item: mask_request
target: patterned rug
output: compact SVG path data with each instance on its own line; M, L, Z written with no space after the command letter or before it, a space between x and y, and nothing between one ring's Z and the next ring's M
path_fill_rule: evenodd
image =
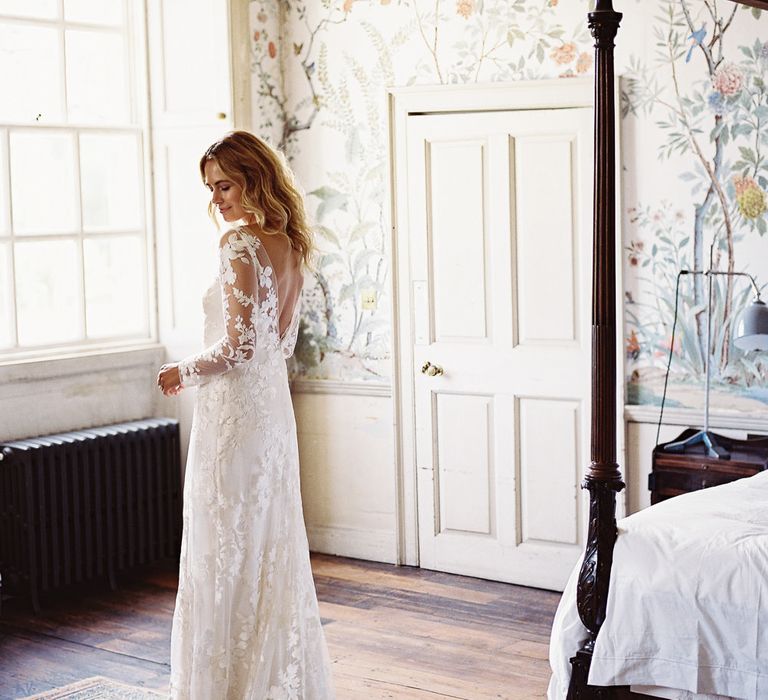
M103 677L92 677L87 679L25 698L21 700L156 700L160 698L167 698L167 694L162 694L153 690L126 685Z

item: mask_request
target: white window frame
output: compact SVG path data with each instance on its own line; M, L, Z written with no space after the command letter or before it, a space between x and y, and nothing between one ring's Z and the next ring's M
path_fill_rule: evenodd
M125 46L130 121L122 124L89 124L70 122L38 124L0 122L0 136L3 140L0 161L0 190L6 198L3 202L4 220L0 222L0 244L6 244L8 249L8 270L0 270L0 279L7 273L11 276L9 305L11 330L15 346L0 348L0 367L30 362L89 356L100 353L115 357L127 350L142 352L149 348L158 346L158 337L155 247L153 220L153 194L150 114L149 110L148 47L146 32L146 9L144 1L124 0L124 20L121 26L111 26L64 20L64 0L59 0L58 19L42 19L1 15L2 22L56 28L60 35L60 67L66 120L66 79L65 30L95 30L120 34ZM131 134L138 136L142 178L140 228L106 232L83 231L81 201L76 202L79 225L73 232L50 234L13 234L10 194L10 139L12 133L39 129L72 134L75 149L76 189L80 195L79 139L82 133ZM76 240L78 249L80 309L79 314L81 338L72 342L20 347L18 343L18 320L16 316L14 242L34 240ZM145 309L144 333L91 339L86 338L86 310L83 241L92 238L107 238L112 236L133 236L139 238L144 252L143 276Z

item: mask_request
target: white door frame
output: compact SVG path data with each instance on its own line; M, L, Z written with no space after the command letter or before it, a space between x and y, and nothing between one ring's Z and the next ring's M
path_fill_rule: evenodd
M389 136L390 209L391 225L393 328L392 346L393 368L392 388L393 394L395 453L397 562L406 565L419 566L413 356L413 301L411 294L408 206L407 150L406 137L408 116L421 114L594 107L594 81L591 77L483 84L396 87L387 89ZM621 166L617 170L616 274L617 330L617 411L622 412L624 401L623 306L621 212ZM624 422L618 421L617 447L619 462L624 463ZM619 117L616 113L616 145L617 163L621 164L619 144ZM618 506L619 516L624 513L625 491L621 495ZM618 76L614 85L615 105L619 105Z

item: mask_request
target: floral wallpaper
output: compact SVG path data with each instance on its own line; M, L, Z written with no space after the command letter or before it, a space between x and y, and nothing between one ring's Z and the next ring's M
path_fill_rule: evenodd
M768 185L767 139L768 97L765 80L768 63L768 16L759 22L760 12L730 2L661 2L653 17L654 52L642 60L632 56L627 70L622 108L627 122L651 123L656 131L660 166L670 166L668 179L684 185L675 202L655 195L658 188L645 184L629 194L637 203L628 209L629 220L625 235L628 269L625 305L628 369L627 395L630 403L658 403L670 348L677 274L680 268L752 273L761 287L768 281L768 256L765 189ZM768 359L755 352L741 353L732 343L740 311L753 297L748 280L719 275L713 279L711 366L715 407L765 412L768 402ZM701 382L707 350L707 284L703 276L681 277L678 308L679 320L671 362L672 404L687 406L701 404Z
M385 230L387 133L385 86L458 83L569 77L593 72L593 47L584 19L591 3L579 0L257 0L251 3L255 129L285 151L306 191L308 207L316 223L321 254L307 292L293 373L300 377L388 383L390 376L389 232ZM660 398L670 345L678 270L708 268L710 260L718 270L750 272L761 285L768 282L767 210L768 168L768 96L764 82L768 65L768 16L725 0L614 0L615 8L624 13L616 50L617 71L622 77L622 174L627 402L655 404ZM743 411L768 411L768 358L736 350L732 341L740 310L751 298L749 286L742 278L717 277L713 297L713 405ZM706 284L702 276L681 276L676 330L668 400L670 405L700 407L706 332Z

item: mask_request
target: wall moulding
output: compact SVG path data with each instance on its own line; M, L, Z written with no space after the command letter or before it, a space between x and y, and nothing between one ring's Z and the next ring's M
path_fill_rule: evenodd
M291 393L347 395L382 397L391 397L393 392L390 384L377 384L370 382L348 382L333 380L294 379L290 383Z
M714 428L752 431L768 434L768 417L756 418L744 413L710 412L710 423ZM703 424L703 414L701 410L665 407L663 425L675 425L685 427L695 427ZM659 415L659 407L648 405L625 405L624 410L624 417L625 423L642 423L657 424Z

